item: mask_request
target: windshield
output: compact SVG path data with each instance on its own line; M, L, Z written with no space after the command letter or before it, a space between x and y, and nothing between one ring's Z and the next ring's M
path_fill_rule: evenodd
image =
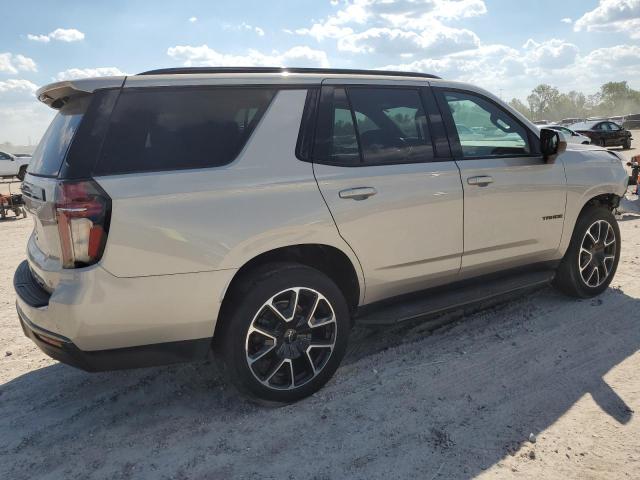
M69 103L62 108L53 120L46 132L40 141L33 155L28 169L29 173L40 176L48 176L53 177L57 176L72 140L79 126L87 107L90 97L83 97Z

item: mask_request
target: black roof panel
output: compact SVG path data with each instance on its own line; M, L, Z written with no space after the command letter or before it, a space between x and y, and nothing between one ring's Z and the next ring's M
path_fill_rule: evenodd
M244 73L248 74L253 73L281 73L318 74L368 75L411 77L421 77L426 78L439 79L440 77L430 74L415 72L407 72L382 70L348 69L314 68L264 67L180 67L178 68L167 68L151 70L139 73L138 75L159 75L182 74L207 74L230 73Z

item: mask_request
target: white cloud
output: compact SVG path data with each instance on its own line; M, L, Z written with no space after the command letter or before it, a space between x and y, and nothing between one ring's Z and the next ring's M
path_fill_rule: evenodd
M50 42L50 39L48 35L40 35L28 34L27 36L29 40L35 41L38 42L46 43Z
M566 17L559 20L563 23L568 24L572 24L573 22L573 21L570 17Z
M28 57L18 54L14 54L7 52L4 53L0 53L0 72L14 74L19 72L17 71L30 71L34 72L38 70L35 61Z
M10 79L5 81L0 81L0 93L9 92L9 91L18 92L22 92L33 93L38 89L37 85L32 82L28 80L22 79Z
M410 53L426 55L442 55L475 48L479 46L481 40L470 30L450 28L436 22L431 29L417 32L403 30L396 28L372 28L360 33L344 36L338 40L338 50L360 53L379 53L393 55Z
M195 16L193 16L188 19L188 20L190 23L194 23L197 22L198 18Z
M555 69L565 67L575 62L579 50L576 45L557 39L552 39L539 43L530 38L523 47L526 53L528 63L544 69Z
M442 23L451 20L481 15L487 12L484 0L348 0L335 13L320 21L314 21L310 27L295 29L296 34L310 36L319 41L336 38L338 50L356 53L377 53L395 57L410 53L420 53L424 55L442 55L478 47L480 42L477 36L470 30L448 26Z
M584 30L589 31L622 32L628 34L631 38L640 39L640 0L600 0L599 5L594 9L586 13L575 22L574 29L577 32Z
M85 38L85 34L78 30L73 28L69 29L57 28L48 34L44 35L38 34L28 34L27 37L30 40L38 42L47 43L53 40L64 42L74 42L83 40Z
M166 52L170 57L180 62L185 66L286 66L290 64L297 66L312 66L329 67L328 57L324 51L312 49L306 46L296 46L282 53L274 51L270 54L265 54L252 48L244 55L237 55L218 52L204 44L199 46L186 45L170 47Z
M237 25L233 25L227 24L223 25L223 29L228 30L245 32L243 31L250 31L255 33L259 36L264 36L266 32L262 28L255 26L243 22Z
M125 76L128 75L116 67L99 67L97 68L73 68L60 72L56 75L55 80L59 81L94 77L113 76Z

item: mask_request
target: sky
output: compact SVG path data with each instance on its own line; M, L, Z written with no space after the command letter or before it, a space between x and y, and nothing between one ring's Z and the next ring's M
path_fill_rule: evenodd
M141 1L137 0L0 0L3 24L0 34L0 140L18 144L37 143L55 112L36 101L34 94L38 87L55 81L102 75L128 75L155 68L187 66L265 66L369 68L384 68L427 72L480 85L507 100L515 97L524 100L534 86L546 82L564 91L577 90L593 94L604 82L627 80L632 87L640 90L640 0L333 0L262 1L220 0Z

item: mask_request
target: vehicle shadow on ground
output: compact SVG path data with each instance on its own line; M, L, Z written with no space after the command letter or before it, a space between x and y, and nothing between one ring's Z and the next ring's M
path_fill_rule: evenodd
M586 394L617 424L627 424L635 413L602 377L640 349L640 300L611 288L598 299L576 301L546 289L531 295L473 315L430 333L428 324L372 332L358 327L353 332L354 346L334 379L315 396L283 409L251 405L220 381L211 363L95 374L89 374L58 364L34 370L0 386L0 478L63 478L67 477L130 478L472 478L510 454L521 455L530 433L538 434L558 420ZM561 445L559 455L565 455L567 445Z

